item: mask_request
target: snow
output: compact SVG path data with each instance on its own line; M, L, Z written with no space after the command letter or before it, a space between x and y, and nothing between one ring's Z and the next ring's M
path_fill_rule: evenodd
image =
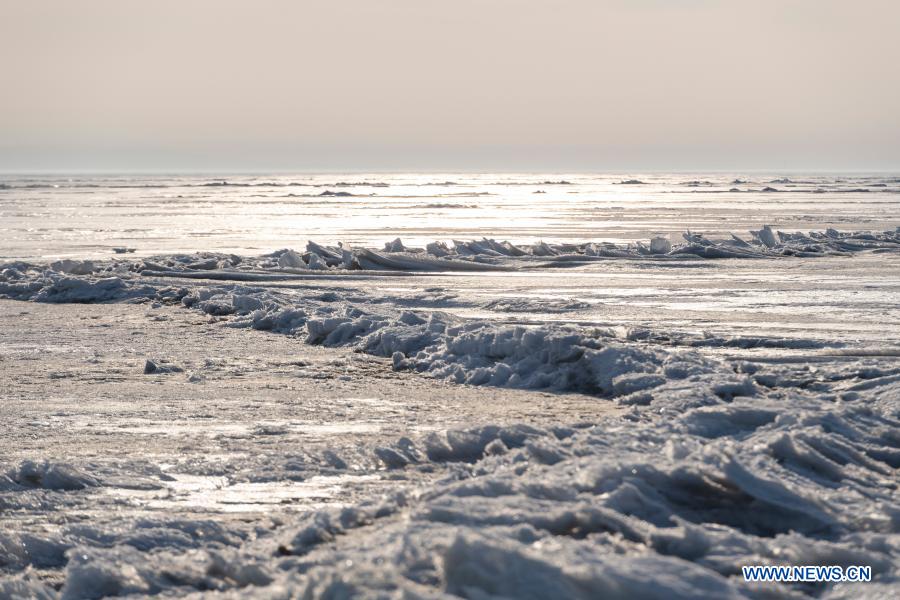
M899 498L895 484L900 387L896 381L881 382L882 405L861 397L838 402L823 400L855 382L857 373L839 373L818 393L790 386L774 391L755 390L753 397L720 398L713 381L668 382L658 391L651 411L636 411L602 425L544 430L531 427L488 427L431 434L419 442L406 439L371 450L394 470L448 462L447 477L412 494L396 493L354 506L310 512L237 551L207 546L190 561L182 559L171 536L161 551L148 555L133 544L69 550L61 598L203 590L227 590L225 597L276 597L290 588L295 594L317 596L338 593L348 596L398 593L429 597L452 594L468 597L664 597L671 598L756 596L764 591L739 579L740 564L871 564L882 585L896 584L900 568L896 522ZM840 597L841 587L817 590L821 598Z
M377 589L421 590L419 585L469 597L507 596L522 597L740 597L756 593L738 577L741 564L869 564L888 581L897 580L896 487L890 484L897 466L872 458L897 425L898 387L890 383L891 408L884 414L863 401L834 405L796 388L785 397L760 395L744 400L721 400L712 387L695 384L689 387L672 386L659 396L660 411L623 419L620 424L554 433L529 430L524 436L504 436L499 427L450 434L425 441L428 459L474 462L454 479L433 487L417 501L400 500L381 517L373 510L318 514L285 538L284 548L318 566L290 582L302 590L319 590L324 581L337 581L351 593L372 589L367 574L378 569ZM366 532L332 553L314 554L310 547L348 534L347 528L363 528ZM684 409L698 396L706 395L707 405ZM345 560L353 560L353 571L341 569ZM402 519L389 518L397 509L407 516ZM376 527L366 526L374 519L384 520Z
M868 357L844 341L715 332L672 331L578 323L574 318L595 305L572 298L512 297L481 301L451 287L424 287L414 273L468 272L473 278L600 261L697 267L718 260L792 261L793 267L827 257L891 256L900 249L899 232L782 232L765 225L747 238L712 239L690 231L677 243L658 237L625 245L603 242L514 244L488 239L407 247L398 237L382 251L307 243L304 254L293 250L246 257L208 253L99 261L87 268L20 263L0 265L0 295L16 300L51 303L129 302L171 307L197 318L193 328L252 335L239 329L268 330L301 344L346 349L410 377L428 377L459 384L552 392L551 402L562 404L570 392L593 396L598 407L613 403L621 409L614 415L546 425L484 423L358 443L355 456L333 447L301 464L276 452L258 458L251 482L222 482L222 473L199 474L191 481L132 463L114 471L88 461L24 460L4 464L0 476L0 507L13 511L70 504L91 494L123 494L112 482L127 475L132 495L182 492L181 498L252 493L296 500L282 484L320 485L316 477L396 477L397 484L376 497L245 523L202 517L142 516L117 525L70 519L38 533L27 529L0 531L0 595L69 598L162 594L199 597L519 597L528 598L861 597L894 594L900 583L900 436L900 368L890 348ZM740 566L755 564L872 565L878 583L872 587L748 584L740 576ZM388 272L402 272L414 290L405 297L385 286L376 292L361 287ZM164 356L144 362L147 378L192 377ZM248 436L278 438L291 429L285 424L257 423ZM59 587L43 582L34 569L54 570ZM451 310L461 305L488 313L466 317ZM522 322L517 315L553 317ZM771 354L724 352L767 349Z
M734 374L694 352L665 352L632 344L655 334L638 329L627 331L624 344L614 333L558 325L500 326L492 320L463 319L437 312L424 314L394 309L389 304L343 302L340 294L288 296L271 289L230 284L189 289L159 286L140 276L141 264L114 261L96 275L77 277L39 268L7 267L0 276L0 295L43 302L174 301L223 320L230 327L246 327L303 336L307 343L334 347L349 346L364 353L391 358L396 370L410 370L460 383L585 393L605 397L630 396L633 403L647 404L647 392L671 379L720 376L722 389L742 390L743 382L734 381ZM876 248L889 249L900 248L895 234L832 234L782 234L777 247L762 246L752 250L728 241L715 243L694 232L683 235L687 243L671 250L671 255L689 254L714 258L722 256L765 256L770 249L798 254L797 243L803 246L803 256L811 254L810 241L833 249L839 243L842 252ZM452 270L508 269L513 267L442 258L421 259L424 252L410 252L396 239L388 256L355 248L352 256L363 265L405 269L436 269L452 264ZM778 339L743 336L726 338L708 335L699 336L682 335L669 338L689 347L786 348L822 348L823 343L806 339ZM495 300L483 306L497 312L569 312L591 306L575 300ZM327 260L337 265L339 254L310 243L308 263L290 249L277 253L277 266L301 264L312 270L328 270ZM267 258L207 256L200 262L230 265L217 271L230 278L232 273L256 273ZM480 251L496 257L513 246L485 242L466 245L457 242L454 249L465 248L471 257ZM174 275L179 264L189 271L198 263L195 256L172 256L157 260L169 265L167 275ZM529 249L532 254L562 258L562 252L573 252L569 246L550 246L542 242ZM528 258L521 249L501 255L506 262ZM775 239L769 227L754 233L763 243ZM154 364L148 372L172 372L171 368ZM616 249L649 259L641 250ZM250 271L234 271L235 264Z

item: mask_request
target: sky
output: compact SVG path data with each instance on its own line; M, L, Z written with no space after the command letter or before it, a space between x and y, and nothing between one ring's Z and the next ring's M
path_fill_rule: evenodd
M449 171L846 170L899 171L900 159L900 1L883 0L327 0L0 0L0 172L76 171Z

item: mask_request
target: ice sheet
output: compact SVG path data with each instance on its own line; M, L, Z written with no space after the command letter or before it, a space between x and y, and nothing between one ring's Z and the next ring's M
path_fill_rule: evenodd
M353 454L337 446L309 454L299 463L279 454L244 461L243 481L212 472L172 473L165 465L65 461L61 456L5 461L0 472L0 506L9 514L57 516L101 496L120 510L135 502L210 511L190 516L128 516L124 523L64 520L42 530L27 522L0 531L0 594L69 598L157 594L227 597L353 596L466 597L890 597L900 584L900 501L896 483L900 460L900 369L898 358L896 231L787 233L757 225L756 235L708 237L689 232L671 244L560 241L504 244L495 236L416 249L415 242L389 242L386 251L315 243L295 251L243 256L228 253L170 254L50 264L45 260L8 262L0 271L0 295L17 300L44 303L127 303L154 320L175 309L196 319L184 324L186 339L210 339L223 331L250 336L260 329L297 345L325 347L388 360L368 367L367 377L385 369L462 384L553 392L545 402L563 404L568 393L588 394L598 406L598 416L537 426L493 422L360 442ZM769 564L871 565L877 583L759 587L740 580L740 565ZM130 376L203 385L204 377L223 374L217 361L186 370L164 357L151 357L156 368ZM210 436L263 438L297 433L302 423L278 422L230 425L209 422ZM175 441L184 439L186 425L134 420L113 429ZM328 494L378 481L377 493L353 495L336 507ZM229 512L255 513L249 523L224 519ZM328 368L297 364L298 377ZM225 371L235 379L253 371L251 365ZM617 415L601 416L599 406L621 406ZM336 437L361 434L352 427L333 432ZM275 510L282 502L299 510Z

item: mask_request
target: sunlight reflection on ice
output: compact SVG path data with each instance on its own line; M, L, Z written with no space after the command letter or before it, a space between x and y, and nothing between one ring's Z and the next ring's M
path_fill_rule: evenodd
M119 488L108 488L106 493L129 500L138 506L155 510L173 508L224 513L265 512L273 510L310 510L330 504L340 503L337 498L347 486L363 484L378 480L377 475L316 475L304 481L241 482L230 484L226 477L177 474L172 474L173 481L166 482L164 490L135 490Z

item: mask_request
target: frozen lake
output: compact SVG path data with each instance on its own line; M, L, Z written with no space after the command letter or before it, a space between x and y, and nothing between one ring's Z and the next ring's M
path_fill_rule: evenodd
M0 597L74 598L125 595L278 598L290 593L426 597L759 597L760 592L739 577L742 564L872 565L875 584L781 585L772 597L891 597L898 584L900 405L900 177L885 175L371 175L212 177L4 178L0 184Z
M352 174L259 176L103 177L0 177L0 260L63 257L87 258L108 255L114 247L134 247L140 255L201 250L256 254L301 245L310 239L323 244L345 243L377 247L398 236L409 245L422 245L437 240L496 238L522 244L543 241L631 241L694 230L711 236L744 231L767 223L787 231L837 229L892 229L900 224L900 178L894 175L714 174L513 175L503 174L462 175L437 173L412 175Z

